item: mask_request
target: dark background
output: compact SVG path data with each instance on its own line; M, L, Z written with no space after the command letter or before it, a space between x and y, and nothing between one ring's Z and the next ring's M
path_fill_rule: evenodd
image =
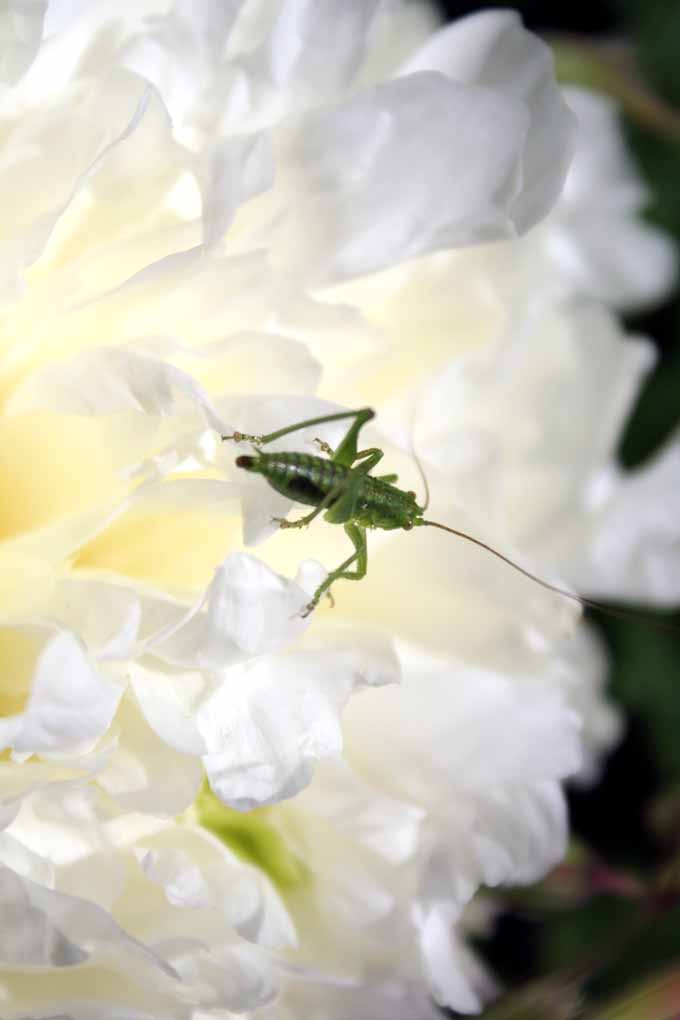
M598 1004L621 1000L620 1020L663 1020L680 1017L680 635L636 624L591 616L610 648L614 662L611 691L627 715L627 736L609 759L602 781L595 789L570 794L571 829L591 865L640 882L644 894L567 896L556 906L547 881L543 890L508 897L495 937L479 946L506 983L509 994L485 1014L489 1017L546 1020L575 1016L600 1017ZM512 4L440 0L439 6L447 21L484 9L504 7L519 10L527 26L550 40L562 33L576 34L591 43L621 37L631 44L644 81L670 107L680 111L680 0L592 0L588 2L554 3L529 0ZM676 295L659 308L626 321L628 329L649 336L659 348L660 363L644 389L619 450L622 463L631 468L643 463L680 424L680 303ZM680 241L680 134L670 135L625 115L622 120L629 144L653 195L647 216ZM643 995L633 1009L627 996L656 981L670 965L678 974L677 998L660 1003ZM583 962L584 956L596 961L578 986L585 1012L568 1012L559 978ZM525 1010L526 988L544 987L545 980L557 987L555 1013L547 1000ZM680 613L672 617L680 629Z
M592 33L613 31L623 23L622 13L629 4L604 0L592 0L592 2L552 3L548 0L527 0L515 4L493 3L469 3L452 0L443 0L438 5L447 19L452 20L474 11L486 9L511 8L521 12L526 25L536 31L556 30Z

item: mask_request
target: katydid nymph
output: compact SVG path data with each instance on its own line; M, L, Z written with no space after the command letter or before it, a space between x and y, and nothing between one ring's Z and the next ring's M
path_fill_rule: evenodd
M440 523L424 519L427 505L418 505L415 493L398 488L396 474L375 475L370 474L383 457L383 451L375 447L358 450L359 434L364 425L376 416L370 407L307 419L264 435L253 435L236 432L221 439L251 443L255 454L237 456L236 465L249 472L261 474L271 487L289 499L316 508L307 515L295 521L275 518L282 528L306 528L322 511L327 522L342 526L355 549L317 588L301 615L308 616L335 582L341 579L358 581L365 577L368 563L366 530L376 528L387 530L402 529L406 531L422 526L438 528L478 546L544 588L586 606L619 616L646 619L635 612L611 607L575 594L541 579L478 538ZM320 439L314 440L326 457L296 452L263 452L262 447L295 431L346 419L354 419L336 450ZM669 626L654 620L645 620L655 626Z

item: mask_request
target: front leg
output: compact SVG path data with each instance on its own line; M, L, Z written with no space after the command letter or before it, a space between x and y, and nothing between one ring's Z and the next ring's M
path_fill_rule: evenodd
M332 447L327 443L323 440L317 437L312 441L318 446L321 451L331 458L335 457L334 456L334 451Z
M307 605L301 615L304 619L315 609L321 598L327 591L330 595L330 587L336 580L345 579L357 581L363 579L367 571L367 553L366 532L364 528L352 523L347 523L344 530L354 545L355 552L329 574L322 584L318 586L311 601ZM354 570L347 569L356 562L356 566Z
M234 433L227 435L221 435L221 440L224 441L230 440L237 443L244 442L248 442L257 447L264 445L266 437L259 435L246 434L236 430Z
M342 442L338 452L349 444L349 448L353 447L354 453L356 453L356 438L361 427L375 416L375 412L369 408L363 408L356 411L346 411L316 417L298 422L267 434L259 435L251 435L236 431L230 435L222 435L221 440L232 440L236 442L248 441L257 446L264 446L277 439L300 430L319 424L323 424L351 418L356 419ZM352 458L350 458L348 466L351 466Z

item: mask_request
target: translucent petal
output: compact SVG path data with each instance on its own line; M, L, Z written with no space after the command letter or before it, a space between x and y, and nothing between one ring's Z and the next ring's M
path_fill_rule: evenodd
M204 763L213 790L225 802L241 811L291 796L309 782L316 760L339 754L342 744L339 714L350 694L364 686L394 680L394 661L389 648L370 645L353 649L334 647L262 657L247 665L227 671L220 687L199 712L199 724L208 748Z
M11 746L18 752L81 750L92 744L107 728L113 716L122 692L118 684L92 665L77 638L68 631L45 627L42 634L43 645L37 656L30 681L30 691L24 711L0 721L0 738L5 746Z
M493 88L500 95L512 98L527 108L530 120L521 157L521 185L509 204L508 213L518 232L523 233L545 216L554 205L562 189L573 151L574 122L556 84L551 51L541 40L523 28L518 13L511 11L489 11L463 18L435 33L406 63L400 72L406 74L422 70L440 70L457 82Z
M529 125L527 107L487 88L460 85L436 72L417 72L356 96L337 109L307 116L297 129L282 131L277 138L277 159L282 165L282 200L286 208L285 220L273 233L274 261L310 273L315 283L330 283L438 249L516 235L510 211L520 188L520 159Z

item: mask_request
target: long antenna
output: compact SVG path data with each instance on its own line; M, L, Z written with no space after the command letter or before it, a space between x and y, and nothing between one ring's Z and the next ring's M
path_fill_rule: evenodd
M422 512L426 511L430 502L430 491L428 481L420 459L415 448L415 438L414 436L416 424L417 410L417 404L414 404L411 425L408 435L409 445L409 451L415 462L425 491L425 501L422 508Z
M490 553L526 577L547 590L577 602L581 605L615 617L637 620L660 629L679 632L680 626L676 624L661 621L646 614L632 610L618 609L591 599L586 598L552 584L532 573L511 559L481 540L464 532L433 521L422 520L422 525L434 527L446 531L475 545Z
M413 443L411 445L411 453L415 462L422 481L425 492L425 501L421 511L426 512L430 502L430 491L428 481L421 462L415 450Z

